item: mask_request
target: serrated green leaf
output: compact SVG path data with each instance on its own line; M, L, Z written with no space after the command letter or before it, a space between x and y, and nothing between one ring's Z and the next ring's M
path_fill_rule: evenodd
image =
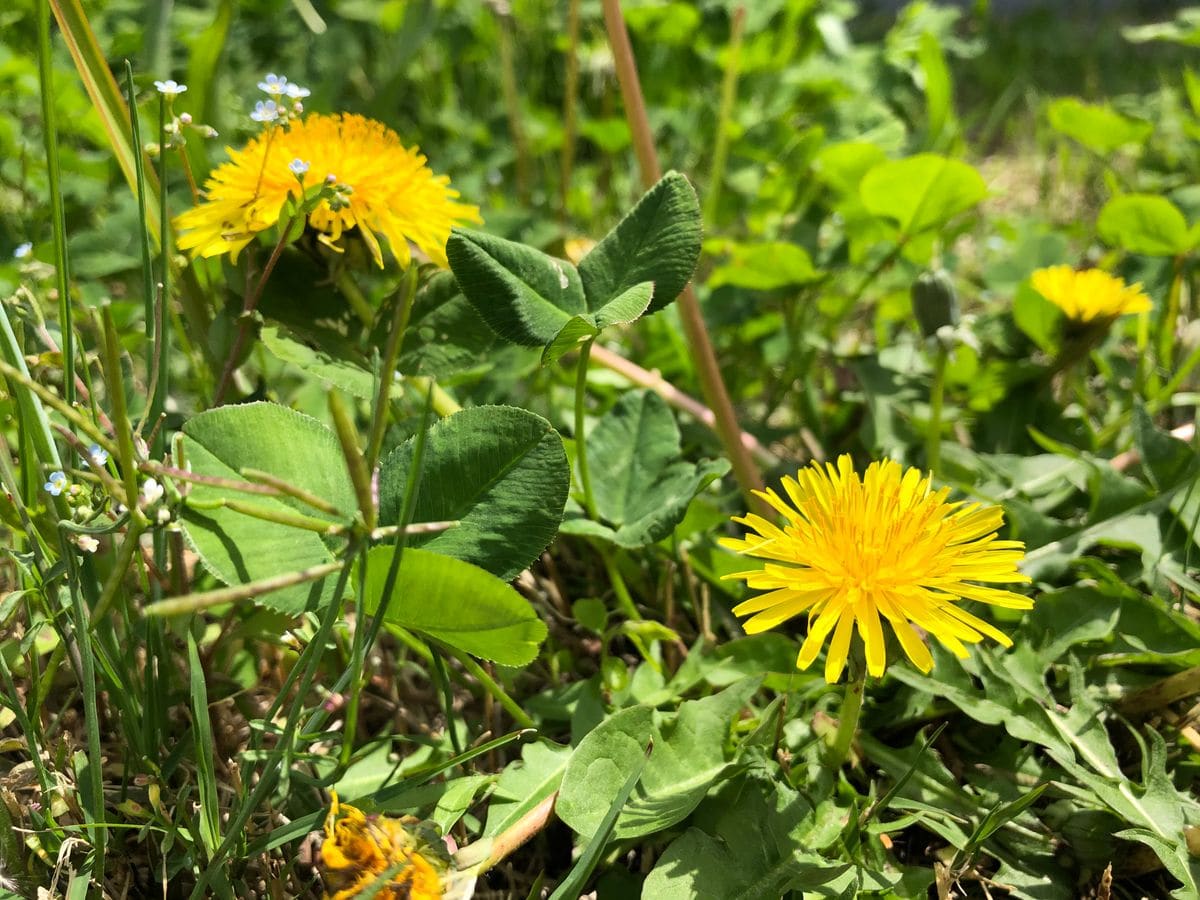
M680 433L666 402L653 391L632 391L624 395L588 434L588 454L597 512L603 522L592 522L576 515L563 523L564 532L593 535L625 547L643 546L666 537L682 519L692 498L712 481L729 470L726 460L705 461L697 465L680 459Z

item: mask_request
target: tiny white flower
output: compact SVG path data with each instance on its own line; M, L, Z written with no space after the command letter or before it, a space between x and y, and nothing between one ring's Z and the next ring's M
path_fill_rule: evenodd
M81 551L88 553L95 553L99 546L98 540L90 535L82 534L76 535L75 542Z
M51 473L47 481L44 485L44 489L55 497L60 496L63 490L67 487L68 483L66 475L61 471L56 471Z
M169 79L165 81L154 81L154 84L159 93L165 95L168 99L172 99L188 90L187 86Z
M89 446L87 453L88 459L93 468L101 469L105 466L109 458L109 454L97 444L94 443Z
M23 242L14 249L13 256L17 259L25 259L31 255L33 246L32 242Z
M287 91L288 85L286 76L269 73L264 80L258 83L259 89L273 97L282 97Z
M171 513L169 509L162 507L157 511L157 520L159 524L165 524L169 522L171 518Z
M285 86L284 92L289 99L296 100L301 100L310 96L311 92L310 90L297 84L290 83Z
M275 122L279 117L280 113L279 106L272 100L256 102L254 111L250 112L250 118L255 121L263 123Z
M309 169L310 163L295 157L288 165L289 170L298 178L302 179Z
M142 505L149 506L159 501L164 495L164 488L153 478L149 478L142 484L141 496Z

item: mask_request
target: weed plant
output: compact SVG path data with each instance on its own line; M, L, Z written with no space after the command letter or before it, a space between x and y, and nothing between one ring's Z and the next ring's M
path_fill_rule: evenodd
M893 14L843 0L403 2L136 3L23 0L0 14L0 530L0 897L695 898L1200 898L1200 630L1196 263L1200 244L1200 8L1145 19L1119 5L1093 20L914 1Z

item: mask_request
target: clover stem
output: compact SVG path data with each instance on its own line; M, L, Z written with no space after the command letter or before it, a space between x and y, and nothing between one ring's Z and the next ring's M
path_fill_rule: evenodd
M574 434L580 486L582 491L584 507L590 519L596 520L597 515L594 497L592 490L587 458L586 439L584 428L587 372L593 340L587 340L581 347L577 367L574 404Z
M858 726L862 706L865 684L866 668L863 660L853 653L850 655L851 676L846 684L838 719L838 727L827 757L830 772L837 773L849 756L851 745Z

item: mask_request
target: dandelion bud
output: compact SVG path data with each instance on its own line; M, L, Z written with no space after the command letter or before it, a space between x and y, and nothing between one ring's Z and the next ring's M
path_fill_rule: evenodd
M960 317L957 295L952 278L944 269L939 268L922 273L913 284L910 291L914 313L923 336L927 338L935 336L941 327L957 325Z

